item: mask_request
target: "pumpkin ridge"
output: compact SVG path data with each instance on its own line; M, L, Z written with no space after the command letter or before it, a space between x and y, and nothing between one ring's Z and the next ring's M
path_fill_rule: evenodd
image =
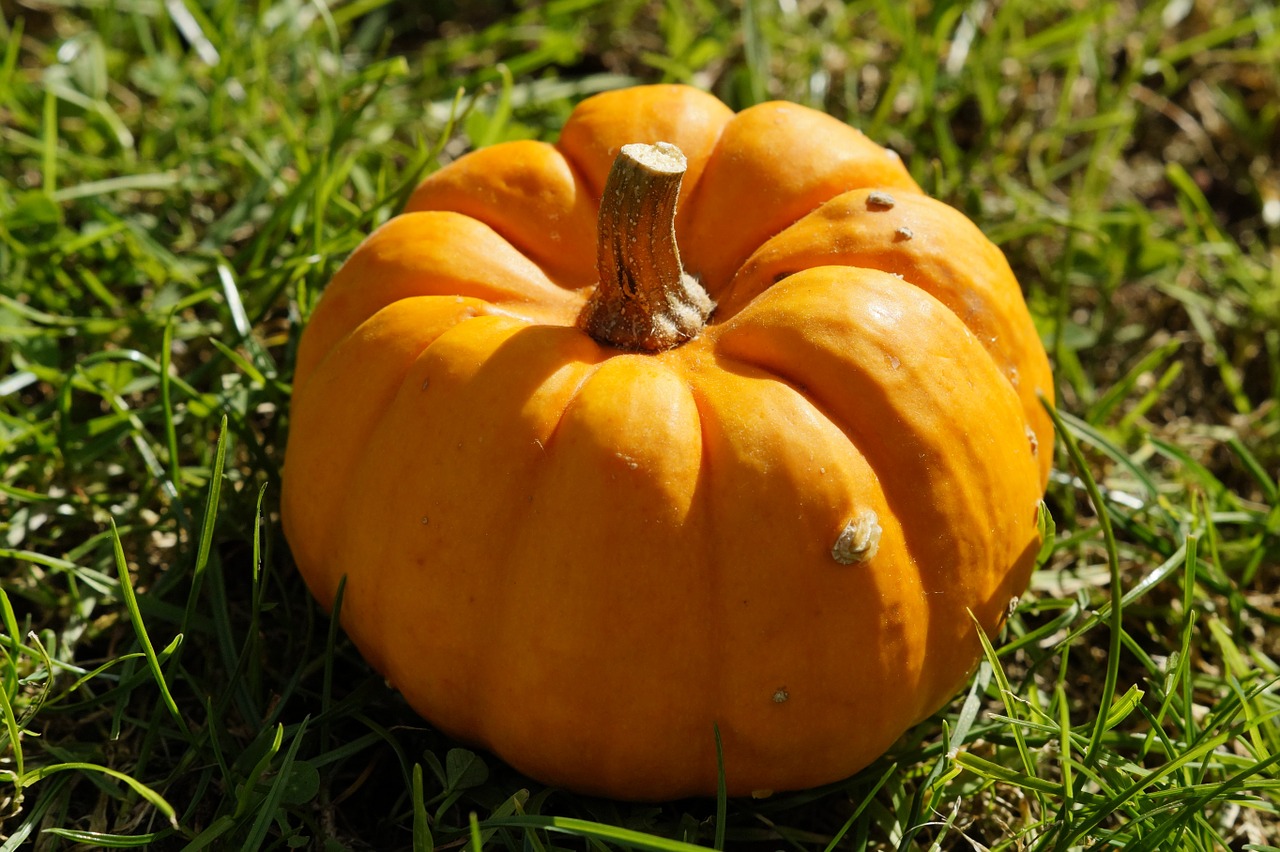
M528 508L511 531L513 545L491 573L508 590L488 616L497 627L479 678L488 684L488 706L507 706L533 695L558 694L559 698L514 721L509 714L472 714L487 721L477 738L525 771L580 787L618 783L636 766L656 759L647 753L667 751L674 762L683 736L662 743L662 721L674 714L654 709L691 700L654 674L673 670L686 672L678 682L690 685L691 662L708 656L682 642L655 653L638 640L637 625L649 625L664 604L678 608L670 619L694 642L695 626L682 616L693 607L689 591L702 594L703 578L691 569L697 559L664 560L700 529L706 504L697 497L702 473L701 456L686 452L677 463L652 471L648 465L671 456L669 441L650 445L647 454L627 457L628 443L617 444L598 415L617 398L616 391L640 378L646 389L632 396L638 412L666 412L669 389L687 385L680 370L662 359L632 354L606 356L575 385L573 398L561 397L554 435L530 487ZM622 530L590 522L596 501L619 501L634 508ZM572 743L572 754L587 751L596 776L589 782L582 762L563 757L549 765L544 758L557 739ZM656 505L643 497L676 492L686 495L685 511L649 514ZM563 633L570 622L574 630L591 629L592 644L566 646ZM513 673L510 651L516 647L540 663ZM685 435L683 426L659 417L654 425L659 435ZM588 671L605 667L593 683L576 676L575 659ZM597 591L592 595L563 595L569 582ZM678 408L687 418L697 406L686 392ZM647 726L627 717L642 703ZM652 606L636 605L630 596L653 597ZM669 587L679 583L686 594L673 594ZM706 756L712 754L708 721ZM656 536L649 537L649 524L658 525ZM633 699L619 708L619 695ZM637 753L638 742L654 745ZM548 548L547 540L565 543Z
M294 376L305 379L319 357L350 331L391 302L415 296L436 295L477 299L530 321L570 325L580 309L583 296L553 284L535 263L483 222L453 211L424 211L401 214L382 225L353 251L324 292L312 313L298 351Z
M1054 390L1050 370L1022 293L1002 251L956 208L919 193L899 193L896 204L878 206L870 203L875 189L854 189L836 196L760 246L742 265L722 295L716 319L723 324L782 279L805 269L830 266L876 270L894 275L938 299L971 330L1020 397L1030 425L1041 443L1052 444L1052 426L1038 399L1038 392L1051 399ZM955 240L965 240L970 252L963 264L947 247ZM1052 455L1047 453L1040 459L1042 485L1046 483Z
M725 125L735 114L712 95L694 87L676 84L653 84L599 93L580 102L565 124L555 146L578 170L595 199L602 196L609 168L622 145L635 142L650 143L665 142L679 146L689 159L690 167L681 196L687 203L700 178L707 154L717 143Z
M867 438L864 430L836 415L826 400L787 370L782 369L779 364L741 354L730 355L722 352L716 352L717 364L744 367L766 375L773 381L787 388L798 398L810 406L845 436L851 445L866 458L869 466L875 472L879 489L892 516L905 517L902 507L913 505L919 498L917 494L900 493L898 489L887 484L878 472L893 466L884 462L883 455L872 451L876 449L875 442ZM918 542L913 546L912 541L917 538L916 525L904 524L904 535L909 553L913 554L912 562L916 562L914 555L919 551ZM869 401L867 408L880 411L893 408L887 396Z
M347 475L339 478L345 479L365 461L364 451L389 409L389 404L399 392L413 366L426 350L444 333L482 315L487 303L475 301L462 312L466 315L419 342L412 348L416 350L393 375L384 376L385 387L378 404L361 406L363 410L374 412L358 436L349 436L342 446L357 448L357 452L346 460ZM294 388L294 416L304 410L297 404L318 390L310 383L326 376L326 365L350 354L349 350L360 332L372 333L374 323L390 322L400 313L417 313L425 303L442 309L457 305L457 300L443 296L419 296L395 301L385 306L354 329L327 352L312 372L305 386ZM308 538L293 534L289 539L320 553L331 552L331 538L338 524L307 521L318 528L318 534L323 544L317 548ZM287 477L294 478L299 476L297 468L300 448L286 446L285 463ZM295 509L282 505L290 502L291 493L281 498L283 522L287 529L293 529ZM328 605L332 600L333 590L312 581L312 587L317 597ZM331 502L330 520L340 517L345 505L340 499ZM422 324L414 322L415 333L421 333ZM373 383L361 382L361 390L367 390ZM352 419L343 417L342 426L349 426ZM317 492L326 496L331 492L321 487ZM316 511L309 507L305 514L309 517ZM313 496L307 505L315 506Z
M550 143L561 156L567 165L574 179L576 185L580 186L594 209L598 209L602 196L603 186L599 188L592 186L586 169L572 150L567 150L560 145L558 139L555 143ZM591 244L594 245L594 237Z
M472 671L477 687L473 718L479 720L491 720L500 716L491 711L493 707L500 704L505 685L511 677L511 659L506 650L520 645L517 641L502 641L502 625L514 625L515 634L523 633L528 627L524 619L511 617L510 611L520 609L521 601L502 598L501 612L488 612L491 623L500 626L494 632L493 652L481 657ZM544 437L538 439L541 457L533 466L532 478L528 483L528 505L538 505L540 494L552 469L549 462L565 419L584 387L610 358L601 348L598 360L583 372L555 412L554 423ZM512 511L511 527L507 531L508 545L496 559L497 566L492 575L508 582L518 572L520 543L528 534L528 527L540 520L529 512ZM497 749L494 730L482 728L455 734L463 738ZM550 380L549 375L538 387L543 389Z
M773 286L777 286L793 276L812 271L827 269L847 271L852 274L867 273L889 275L895 280L889 286L902 289L903 293L920 293L938 302L941 307L963 325L996 371L1008 381L1007 375L994 354L986 348L983 342L963 318L947 304L936 297L929 289L897 273L890 272L874 266L853 264L829 264L825 263L798 269L781 277ZM740 314L749 309L754 301L765 295L766 290L735 311L720 319L719 326L726 327ZM754 367L765 369L762 365L753 363L748 360L744 361L739 360L743 363L747 363ZM1008 388L1016 394L1016 388L1010 383ZM778 378L783 381L786 377L779 374Z
M717 672L716 714L721 730L730 795L744 795L765 787L811 787L826 771L818 767L826 759L844 766L863 765L891 743L916 708L910 698L921 666L920 649L914 638L923 608L902 544L869 460L828 417L774 374L741 361L720 360L697 381L710 436L705 444L714 459L704 473L716 513L707 522L717 573L725 579L704 622L715 627L719 659L739 658L744 664ZM842 523L869 506L880 512L891 532L880 557L857 567L838 564L831 551ZM785 741L813 758L804 764L771 771L761 770L784 762L778 744ZM833 741L858 722L877 732L875 744ZM881 699L873 684L891 683L898 693Z
M931 508L938 501L921 496L919 488L894 476L881 476L879 471L892 469L894 465L885 461L885 448L867 437L864 430L859 430L833 414L823 399L805 390L799 382L776 365L747 358L735 358L736 363L759 370L789 388L826 417L833 426L843 432L876 473L879 490L891 516L911 519L900 524L903 545L910 558L912 580L919 586L921 594L928 600L934 595L946 593L944 589L930 589L925 573L916 567L928 563L926 542L928 530L947 527L945 512L927 512L928 521L922 521L919 517L921 507ZM935 687L923 686L917 690L918 702L909 724L915 724L935 712L953 693L953 689L944 690L945 694L939 696ZM926 608L928 618L924 628L927 636L933 620L946 623L946 617L940 617L931 602ZM868 401L868 407L874 410L889 408L886 397ZM919 674L922 683L929 681L927 661ZM926 639L926 645L933 645L936 641ZM986 513L970 512L975 517ZM961 685L956 678L955 688ZM874 568L874 560L868 565Z
M599 203L579 170L557 145L535 140L515 140L473 150L429 175L418 185L405 207L405 212L442 211L456 212L488 226L534 264L556 285L571 292L591 285L594 280L591 249L594 245L594 215Z
M899 192L922 192L897 155L871 141L860 130L819 111L783 101L770 101L743 109L726 124L707 157L699 184L689 201L690 215L683 228L681 245L690 271L697 276L712 298L718 300L740 266L763 244L837 195L852 189L871 186Z
M588 370L581 376L574 387L569 393L562 408L558 410L555 422L547 436L542 441L544 453L549 452L556 441L561 427L567 414L576 401L583 388L611 357L611 353L605 352L602 346L599 360L590 366Z
M813 330L800 334L794 326L780 325L782 339L770 339L767 327L746 339L733 341L735 329L722 327L715 350L794 385L800 383L856 446L880 478L884 498L901 521L907 547L919 569L922 592L929 596L931 616L927 643L937 657L960 654L978 641L968 621L956 636L941 637L935 633L935 625L949 629L956 624L951 600L934 598L934 592L962 593L987 630L993 630L1013 590L1000 602L983 595L999 596L1004 588L1022 590L1031 568L1030 561L1009 542L1013 530L1023 529L1028 538L1034 537L1034 506L1039 497L1038 478L1004 490L1026 492L1025 517L998 497L980 483L996 484L1004 474L997 474L988 467L996 463L976 441L999 426L1001 441L1011 442L1005 453L1017 457L1026 448L1025 417L1016 395L977 341L964 345L966 366L982 351L989 362L984 381L995 399L1005 398L1000 407L987 406L978 432L937 431L938 420L907 411L892 383L881 378L858 383L874 396L855 410L874 412L878 419L892 418L895 431L875 437L877 429L853 415L849 419L837 413L842 407L827 390L798 380L794 371L800 366L819 377L823 370L815 363L824 353L812 340ZM1004 519L1007 530L1001 532L971 523L971 538L952 542L964 547L949 558L974 568L958 586L948 574L948 562L936 550L930 558L931 530L963 527L963 518ZM949 672L935 665L924 674L933 684L921 690L920 718L934 711L960 684L967 671ZM952 401L962 401L966 393L958 387L953 391L927 394L932 404L917 400L918 409L932 413L947 411ZM915 295L943 316L955 317L942 303L923 291L903 291L907 299ZM918 384L922 388L935 387L936 361L910 368L930 380ZM907 435L914 436L909 445L929 454L926 465L904 449ZM848 267L821 267L806 272L828 277ZM874 272L879 288L898 286L884 273ZM975 365L965 370L970 381L985 371ZM1034 462L1028 447L1023 480ZM971 333L955 318L956 331L973 338ZM795 341L803 347L796 354L785 351ZM1019 423L1004 422L1015 413ZM914 467L919 477L904 475ZM850 365L845 365L845 377L852 375ZM753 319L744 312L738 322Z
M725 597L725 568L714 544L722 534L710 482L715 462L711 451L710 424L716 416L715 410L693 376L682 370L697 418L701 455L694 495L700 517L704 519L698 561L703 568L708 601L721 602ZM713 743L717 730L722 736L732 714L724 712L722 705L727 680L723 665L711 665L704 674L708 685L703 694L706 700L702 715L709 720L708 740ZM721 618L706 619L703 635L712 655L724 659L720 651L727 644L725 626ZM709 773L706 779L688 783L690 794L699 789L710 789L716 779ZM731 779L729 764L732 758L726 755L726 783Z
M365 318L336 340L332 344L311 367L303 383L294 385L295 396L307 386L343 346L349 340L366 328L383 312L401 307L410 306L418 300L431 299L457 304L457 297L432 294L426 295L404 297L387 303ZM510 316L510 313L495 311L492 303L475 297L463 296L462 298L476 303L467 317L458 322L463 322L483 315L498 314ZM438 334L423 345L423 349L436 339Z
M865 451L866 443L854 428L845 423L821 397L787 371L780 370L777 365L755 360L747 356L726 354L722 351L715 351L716 367L723 368L737 367L759 372L778 384L785 387L817 413L842 434L860 455L864 456L873 472L888 466L877 464L875 457ZM876 486L888 506L889 514L896 517L900 515L899 504L891 498L889 490L882 484L878 471L876 475ZM908 534L908 551L914 553ZM872 404L870 408L879 409L879 404Z
M1047 418L1037 399L1026 399L1016 381L1009 375L1008 368L1012 367L1016 372L1018 364L1002 364L997 352L988 347L987 342L953 306L941 300L930 288L900 274L876 266L853 264L823 264L800 268L784 277L788 277L809 270L818 269L828 266L849 270L860 270L892 275L904 289L917 291L935 299L953 316L963 324L997 372L1005 381L1009 390L1017 396L1022 404L1025 426L1037 449L1046 430L1040 427ZM1042 486L1046 481L1051 459L1045 458L1039 463L1042 470ZM726 323L751 304L747 303L734 312L723 318L722 323ZM1051 442L1053 435L1050 427L1047 431ZM1052 386L1047 393L1052 394ZM1036 388L1040 392L1046 389Z
M424 358L429 357L431 350L448 337L467 333L466 326L473 321L485 317L510 321L528 327L532 324L513 317L496 314L475 315L444 330L421 348L395 384L390 403L380 407L363 442L359 446L352 470L360 471L369 466L369 458L385 453L380 436L385 428L385 424L395 411L394 401L402 394L415 392L407 386L409 377ZM334 517L350 516L352 501L363 499L361 488L351 488L338 502L339 510ZM428 390L427 384L421 384L418 391Z
M394 524L404 533L399 544L386 536L362 540L357 533L336 543L334 561L350 568L343 613L344 625L370 663L392 681L419 711L439 714L457 698L441 696L451 691L465 692L472 707L481 684L458 675L457 666L481 671L461 649L479 649L476 640L487 630L488 614L478 620L467 607L483 595L485 577L499 578L488 565L457 557L462 542L480 542L480 551L490 556L505 550L506 536L524 508L520 480L538 461L532 443L508 442L511 426L499 430L477 401L496 400L506 415L495 422L510 423L513 416L539 430L556 405L529 405L529 400L541 395L556 374L570 381L563 369L599 351L589 339L570 328L526 324L494 316L482 328L473 323L453 328L439 339L417 359L363 450L366 465L353 479L341 508L348 528L373 519ZM420 661L398 654L406 640L423 652L451 658L431 664L448 674L428 684L414 672ZM425 596L414 618L396 597L397 580L442 589L439 597ZM440 715L435 721L456 736L475 741L478 735L468 718ZM460 481L495 498L482 506L458 494ZM414 456L414 444L434 437L434 452ZM510 393L499 393L488 380L500 372Z

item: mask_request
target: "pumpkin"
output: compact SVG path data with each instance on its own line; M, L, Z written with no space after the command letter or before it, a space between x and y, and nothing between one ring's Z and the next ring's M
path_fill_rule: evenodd
M340 620L361 653L430 722L547 784L637 801L715 793L720 765L730 795L804 788L844 778L866 765L958 691L981 655L977 629L994 632L1028 580L1038 543L1036 511L1049 471L1052 429L1036 395L1052 394L1048 362L1005 257L963 214L924 195L897 157L835 118L788 102L765 103L736 113L696 88L661 85L597 94L576 107L556 144L516 140L472 152L426 178L401 214L377 229L350 257L320 298L299 343L282 501L283 526L300 570L318 601L330 608L345 577Z

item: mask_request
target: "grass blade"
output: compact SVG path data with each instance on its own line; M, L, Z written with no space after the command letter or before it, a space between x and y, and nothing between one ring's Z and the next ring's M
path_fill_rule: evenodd
M266 840L268 832L274 820L284 792L284 787L289 778L298 751L304 737L310 716L302 721L294 735L266 798L259 807L256 817L249 834L242 848L247 852L256 852ZM277 750L283 729L279 730L275 743Z
M120 591L140 645L154 680L160 691L162 702L186 739L191 741L191 733L183 716L171 692L138 606L138 601L134 591L121 540L113 517L110 523L116 565L120 582Z
M706 847L668 839L629 829L581 819L564 817L527 815L492 818L476 824L482 828L497 828L538 829L561 833L591 841L596 840L612 843L631 849L646 850L650 852L705 852Z
M1103 533L1110 577L1110 597L1112 604L1108 625L1110 630L1106 674L1099 702L1099 710L1084 761L1086 765L1093 765L1099 757L1103 735L1118 681L1123 627L1122 610L1123 592L1117 545L1110 518L1098 487L1076 442L1055 408L1042 398L1043 407L1049 414L1073 464L1088 493Z
M840 842L868 807L874 800L876 795L892 775L896 773L899 768L896 764L891 764L865 795L862 800L839 830L835 834L825 848L824 852L834 852Z
M164 832L136 835L126 835L68 829L55 827L44 829L43 833L47 835L57 837L77 843L110 849L145 848L168 836L168 832Z
M432 852L434 844L430 831L427 811L424 798L423 777L423 772L421 764L415 764L413 769L411 794L413 814L412 835L412 844L413 852Z
M30 786L54 774L68 771L100 773L122 782L163 814L173 827L178 827L176 810L159 794L146 785L117 770L85 762L67 762L40 767L29 772L23 779L24 785Z
M196 557L192 572L192 580L181 625L182 632L188 631L199 605L199 599L212 545L220 501L227 449L227 419L224 413L220 423L217 442L215 446L213 467L210 476L203 521L201 525Z

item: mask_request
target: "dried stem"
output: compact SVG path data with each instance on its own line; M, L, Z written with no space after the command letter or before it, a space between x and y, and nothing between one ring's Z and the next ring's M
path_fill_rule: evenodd
M676 201L688 162L677 146L661 143L623 145L606 182L598 222L598 267L600 281L578 324L597 341L626 350L650 352L667 351L697 336L715 305L697 280L683 271L674 231Z

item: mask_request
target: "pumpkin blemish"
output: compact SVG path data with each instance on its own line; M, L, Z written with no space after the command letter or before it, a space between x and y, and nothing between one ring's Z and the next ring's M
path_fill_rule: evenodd
M885 210L893 208L896 203L895 199L888 193L881 191L872 191L867 196L866 202L868 209L879 210Z
M848 565L863 562L872 558L877 552L883 530L879 524L877 514L871 510L866 510L849 521L841 531L831 551L834 560L843 565Z

